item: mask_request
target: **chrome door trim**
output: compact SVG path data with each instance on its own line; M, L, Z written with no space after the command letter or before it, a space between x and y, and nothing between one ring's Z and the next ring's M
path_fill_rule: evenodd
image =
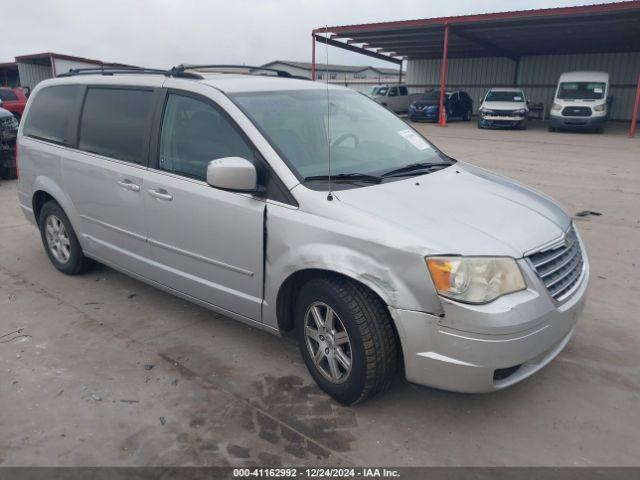
M147 241L150 245L155 246L201 261L233 271L250 277L254 276L254 272L221 262L217 260L202 256L192 252L154 240L148 237Z
M95 223L104 227L115 231L132 237L133 238L147 242L147 237L121 228L105 222L101 221L89 216L80 214L79 217L85 220ZM90 237L89 235L83 234L81 235L86 238Z

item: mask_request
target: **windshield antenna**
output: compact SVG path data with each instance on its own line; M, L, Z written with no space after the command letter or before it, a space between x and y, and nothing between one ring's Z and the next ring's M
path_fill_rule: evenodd
M330 123L330 112L329 89L329 64L328 41L328 27L329 26L325 25L325 40L326 62L326 69L325 73L326 77L326 87L327 109L327 130L328 152L328 175L329 191L327 197L328 202L333 200L332 188L332 184L331 155L331 146Z

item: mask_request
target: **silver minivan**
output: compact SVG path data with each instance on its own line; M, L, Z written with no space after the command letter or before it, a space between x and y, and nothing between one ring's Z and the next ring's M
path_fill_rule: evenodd
M31 95L18 133L19 201L24 214L39 228L45 250L53 265L65 274L82 274L96 261L193 302L272 333L294 333L309 372L321 389L342 403L353 404L376 394L402 372L410 382L458 392L493 392L523 380L551 361L570 340L588 288L589 266L582 241L570 217L549 198L525 186L447 156L405 122L364 95L348 89L280 76L249 75L175 68L166 72L79 72L39 83Z

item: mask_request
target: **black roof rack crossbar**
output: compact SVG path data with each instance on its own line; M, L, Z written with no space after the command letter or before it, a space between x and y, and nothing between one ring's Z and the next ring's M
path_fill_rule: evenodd
M138 67L118 66L104 66L100 67L94 67L71 69L68 72L57 75L59 77L70 77L80 75L88 75L99 74L103 75L130 74L151 74L189 78L202 79L203 77L195 73L175 70L174 69L168 70Z
M220 70L241 69L247 70L251 73L257 70L275 73L278 77L293 78L299 78L286 71L263 67L243 65L225 64L208 64L196 65L182 64L172 68L172 70L176 70L184 72L186 70L220 69Z
M81 75L93 75L97 74L104 75L137 74L158 74L170 77L175 77L197 79L205 78L196 71L200 70L209 69L213 70L217 69L223 71L220 73L229 73L229 70L235 70L242 69L251 74L257 71L264 72L270 72L279 77L310 80L308 78L294 75L286 71L263 67L227 64L217 64L195 65L181 64L168 70L128 66L105 66L82 68L70 69L68 72L57 75L59 77L69 77Z

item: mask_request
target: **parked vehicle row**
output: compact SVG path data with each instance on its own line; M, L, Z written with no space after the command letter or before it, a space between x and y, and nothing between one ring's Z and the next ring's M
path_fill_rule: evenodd
M608 114L610 101L609 92L609 73L583 71L563 73L557 85L549 115L549 130L553 131L566 129L577 130L603 131ZM496 87L489 89L481 99L478 111L478 128L507 128L526 129L529 113L529 103L522 88ZM407 86L376 86L371 89L369 96L382 105L397 113L406 113L410 120L417 122L426 121L437 122L440 116L440 91L432 90L422 94L409 94ZM446 91L443 102L445 119L459 118L465 121L470 121L473 110L473 102L466 90Z
M460 392L487 392L506 388L534 374L556 357L569 341L586 296L589 268L582 241L571 219L556 203L534 190L448 156L386 108L350 89L291 78L210 73L176 68L164 72L83 74L43 81L34 89L18 132L20 176L18 186L19 203L26 217L38 226L45 251L53 265L64 274L79 274L98 261L161 289L275 334L295 330L302 358L319 387L342 403L355 404L385 389L400 371L412 382Z

